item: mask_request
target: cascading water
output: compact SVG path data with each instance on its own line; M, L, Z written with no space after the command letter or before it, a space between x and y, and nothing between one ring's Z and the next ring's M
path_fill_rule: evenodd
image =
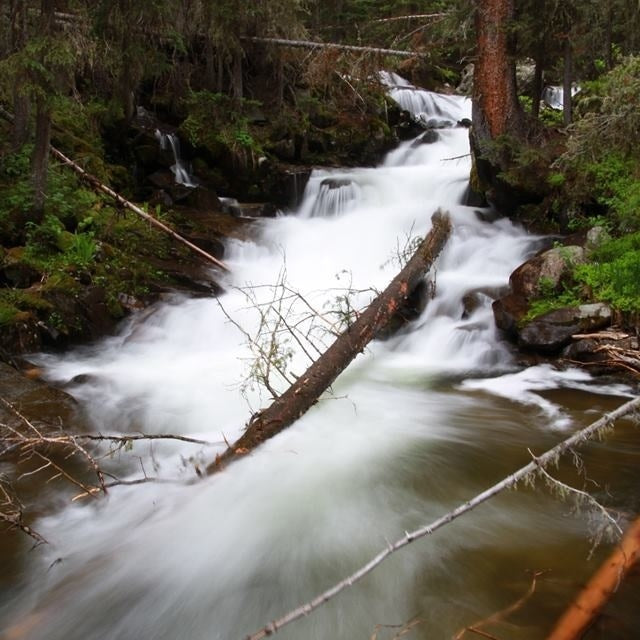
M442 514L527 461L527 447L545 448L572 420L572 411L535 392L567 386L595 392L585 373L542 366L517 373L508 350L496 336L490 308L491 296L532 249L532 239L505 219L488 224L471 208L460 205L470 168L467 130L451 127L433 144L404 143L377 169L316 172L309 181L299 214L265 221L257 244L231 241L226 260L232 270L222 299L177 300L159 306L140 323L133 320L119 336L72 354L41 358L52 380L68 381L85 374L73 390L100 431L180 432L219 441L236 439L252 410L267 404L268 396L257 384L255 354L260 329L279 340L281 364L289 378L301 372L331 338L330 331L349 309L361 307L394 276L416 237L427 233L431 215L439 206L450 210L455 229L435 271L435 295L420 318L390 341L373 343L337 380L331 392L292 427L219 475L189 484L147 484L113 490L109 499L68 507L36 524L53 544L32 554L24 589L4 611L13 622L30 622L24 638L47 640L206 640L240 638L331 585L409 529ZM399 553L355 588L282 632L282 638L329 639L370 638L378 624L400 624L417 615L426 621L414 628L414 638L450 638L461 627L500 609L526 591L530 580L525 570L549 567L548 548L565 562L584 563L583 521L562 518L565 507L542 494L524 490L501 496L433 538ZM192 461L204 457L199 447L174 444L154 447L153 464L140 445L133 453L145 457L148 473L168 478L196 479ZM466 99L406 89L427 113L453 122L469 115ZM538 609L510 627L511 638L536 639L547 626ZM315 343L302 350L281 325L264 325L265 311L271 307ZM323 200L327 183L352 185L355 196L338 205ZM552 591L553 604L542 604L548 618L558 612L557 591ZM283 390L287 381L273 373L270 386ZM602 387L601 392L624 394L623 388ZM139 467L131 463L131 477L140 477ZM476 303L464 309L470 295Z
M174 159L174 163L171 167L176 183L191 188L198 187L197 182L190 174L181 157L180 148L180 142L178 137L172 133L164 133L157 129L155 129L155 136L159 143L162 151L171 149Z

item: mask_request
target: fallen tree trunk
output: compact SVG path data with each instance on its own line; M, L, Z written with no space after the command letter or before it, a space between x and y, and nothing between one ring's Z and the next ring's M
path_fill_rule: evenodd
M135 213L155 227L168 235L178 242L186 246L194 252L224 271L228 272L229 268L221 261L188 240L163 223L146 212L140 207L129 201L123 197L92 175L87 172L78 164L69 158L53 146L50 146L50 153L73 170L84 180L97 190L111 197L118 205ZM14 117L0 105L0 115L12 123Z
M578 640L595 620L621 583L627 573L640 559L640 518L637 518L627 530L620 544L601 566L558 621L547 640Z
M347 366L388 323L417 285L440 253L451 231L449 215L438 211L432 217L432 229L406 265L382 293L377 296L366 309L305 372L280 396L267 408L253 415L244 434L207 468L207 473L213 473L232 460L249 452L290 425L304 414Z
M380 48L376 47L349 45L312 41L292 40L279 38L257 37L249 37L247 36L240 39L248 41L275 45L285 47L315 49L333 49L333 50L394 56L401 57L410 57L423 56L426 54L420 52Z

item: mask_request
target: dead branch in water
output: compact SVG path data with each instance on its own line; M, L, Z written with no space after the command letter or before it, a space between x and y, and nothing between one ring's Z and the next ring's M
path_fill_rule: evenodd
M545 573L545 571L534 571L530 586L526 593L513 603L507 607L462 629L455 635L453 640L461 640L467 632L470 632L490 638L495 638L493 635L489 634L481 629L488 625L498 623L504 621L508 616L517 611L528 601L535 592L537 584L537 579Z
M250 635L245 640L259 640L275 633L283 627L303 617L307 616L343 591L353 586L368 575L394 553L419 539L432 535L439 529L457 519L500 493L515 486L523 480L535 478L539 469L554 463L563 455L599 435L614 425L615 421L640 409L640 397L637 397L570 436L529 463L484 491L432 522L410 532L406 532L403 537L390 544L367 563L348 576L308 602L299 606ZM635 535L640 536L640 531Z
M640 559L640 518L637 518L628 528L620 544L605 561L581 591L554 627L547 640L578 640L598 616L630 570Z
M87 497L97 498L101 494L105 494L113 487L153 483L181 483L179 479L168 479L146 476L135 479L121 479L106 471L100 465L99 460L105 455L110 456L129 447L135 442L175 441L202 446L222 446L225 442L214 442L175 434L131 434L115 435L93 434L71 434L51 425L37 426L8 401L0 396L0 402L20 422L15 426L0 421L0 459L12 457L17 460L18 466L27 466L28 470L22 472L17 480L48 472L47 482L60 478L79 489L80 493L73 497L72 501ZM10 481L0 476L0 520L32 537L39 544L47 541L24 522L23 507ZM90 470L97 478L97 484L85 483L75 472L68 469L68 461L74 458L80 459L83 470ZM96 447L105 443L110 445L107 452L96 451ZM199 476L202 472L196 464L194 469ZM86 448L86 443L94 444L91 451Z
M451 230L451 223L448 215L438 211L433 215L433 226L426 238L422 241L409 261L382 293L378 295L361 314L343 332L334 342L285 392L280 395L266 408L253 415L244 434L213 462L207 468L208 473L219 471L224 465L247 453L292 424L317 402L322 394L357 355L362 352L369 342L385 328L431 267L447 241Z

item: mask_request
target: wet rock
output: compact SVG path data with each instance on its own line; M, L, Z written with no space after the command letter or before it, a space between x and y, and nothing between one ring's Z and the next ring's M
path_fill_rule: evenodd
M468 129L472 126L472 122L471 119L467 118L463 118L457 122L458 127L463 127Z
M7 364L0 363L0 397L6 400L37 427L55 420L55 428L76 426L78 421L77 404L73 398L65 392L53 387L40 380L29 378ZM14 427L19 429L24 427L23 422L9 409L0 404L0 421L7 423Z
M518 339L518 328L521 321L527 313L529 308L528 301L517 295L511 293L493 302L492 308L496 326L503 331L510 337L514 339Z
M0 268L0 284L11 287L24 289L29 287L40 280L42 275L37 269L25 263L18 260L14 260L10 258L11 253L7 252L4 263Z
M436 130L430 129L422 135L416 139L412 146L416 147L422 144L432 144L436 142L440 139L440 136Z
M430 118L425 122L424 127L429 130L438 129L446 129L451 127L453 123L450 120L434 118Z
M188 189L186 195L183 199L186 205L199 209L209 211L223 211L224 207L214 190L201 186L194 189Z
M414 139L427 128L424 123L416 121L408 111L402 111L398 123L394 128L394 130L399 140L404 141Z
M42 337L36 316L30 312L20 312L11 322L3 325L0 334L0 360L7 361L11 361L11 355L16 354L34 352L40 350L42 346Z
M565 308L552 311L535 318L524 326L518 335L518 342L521 347L547 353L556 352L569 344L573 335L579 333L586 333L607 327L611 324L612 316L612 310L608 305L601 303L591 304Z
M213 256L220 259L224 257L225 248L223 242L218 238L211 234L199 233L195 233L193 234L183 235L187 240Z
M334 190L353 185L352 180L344 178L326 178L321 181L321 186L326 188L330 190Z
M515 270L511 275L509 280L513 294L532 299L540 295L541 291L541 285L553 290L560 290L561 286L570 276L574 265L585 263L585 250L578 246L566 246L551 249L529 260Z

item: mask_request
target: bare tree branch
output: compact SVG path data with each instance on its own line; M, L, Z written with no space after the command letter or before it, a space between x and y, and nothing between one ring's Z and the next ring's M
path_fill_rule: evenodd
M640 406L640 397L636 397L582 429L539 456L534 460L463 504L432 522L404 535L403 537L390 544L362 567L311 600L266 625L261 629L246 637L246 640L259 640L275 633L283 627L311 613L346 589L351 587L369 574L393 553L419 539L426 537L505 490L511 488L524 479L533 477L540 468L556 462L562 455L614 426L615 421L637 410Z

